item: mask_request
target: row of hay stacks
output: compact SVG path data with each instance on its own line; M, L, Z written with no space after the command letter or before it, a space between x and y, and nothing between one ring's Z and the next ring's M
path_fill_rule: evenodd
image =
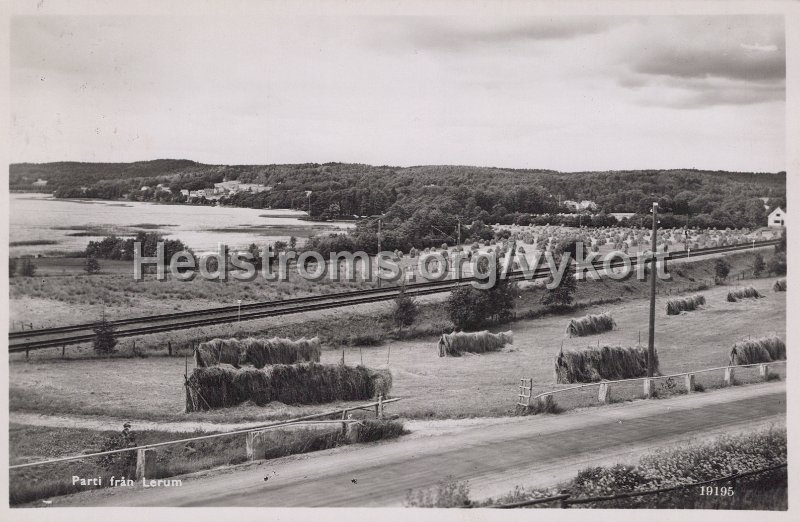
M291 365L278 364L261 369L250 368L238 369L227 366L196 367L188 380L186 411L197 411L235 406L250 401L259 406L275 401L287 404L316 404L337 401L367 400L380 395L387 396L392 386L392 378L389 370L374 370L362 366L330 365L311 362Z
M778 292L786 292L787 290L787 280L785 279L779 279L774 282L773 287L773 291Z
M706 304L705 296L698 294L693 295L682 298L669 299L666 308L667 315L678 315L682 312L687 311L695 311L698 307Z
M733 290L729 291L727 295L727 302L736 302L740 299L749 298L760 298L764 297L753 287L746 287L741 289Z
M475 353L483 353L501 350L506 344L513 344L513 331L502 332L497 334L486 331L479 332L455 332L448 334L442 334L438 343L439 357L450 356L461 356L464 352Z
M590 347L584 350L563 352L563 348L555 359L555 372L556 382L561 384L598 382L602 380L618 380L647 376L647 347L639 347L601 346L603 347ZM658 370L658 357L656 351L653 369Z
M260 339L256 338L236 339L214 339L200 344L194 353L195 363L198 368L214 366L220 364L229 364L237 368L241 365L251 364L256 368L261 368L273 364L291 364L301 362L319 362L321 353L321 343L318 337L310 339L303 338L296 341L284 338Z
M766 363L781 360L786 360L786 346L783 340L778 337L773 335L757 339L740 341L734 344L730 352L729 365L744 365L762 363Z
M570 337L581 337L600 333L613 330L616 325L610 313L606 312L601 314L590 314L583 317L571 320L566 329L566 334Z

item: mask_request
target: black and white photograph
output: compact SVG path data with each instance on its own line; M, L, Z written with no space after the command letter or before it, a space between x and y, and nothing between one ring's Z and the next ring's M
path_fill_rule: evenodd
M800 169L797 86L800 5L790 2L297 2L218 1L112 2L39 0L6 4L7 118L4 245L8 262L3 327L7 329L7 402L3 407L9 520L87 518L119 519L271 519L280 507L286 520L372 517L501 519L524 516L527 508L544 517L617 517L712 518L791 520L800 501L788 448L798 435L787 307L793 307L788 282L790 190ZM263 508L255 511L140 511L144 508ZM301 508L396 508L353 511Z

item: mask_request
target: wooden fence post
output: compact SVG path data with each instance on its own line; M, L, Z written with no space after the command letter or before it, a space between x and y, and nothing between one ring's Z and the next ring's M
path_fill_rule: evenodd
M609 403L610 401L609 385L606 383L601 383L599 387L599 391L598 398L601 403Z
M760 377L764 380L769 380L769 374L770 376L769 367L767 364L762 364L760 365L759 366L759 373Z
M651 379L647 378L643 380L643 389L644 395L646 399L650 399L653 395L653 379Z
M61 346L63 347L62 348L61 357L63 360L65 357L65 349L66 345L65 344Z
M687 393L693 393L695 390L695 375L691 373L690 373L685 376L685 383L686 385Z
M383 395L381 394L378 399L379 405L379 419L383 420L384 416L384 412Z
M168 341L168 356L172 357L172 352L171 341Z
M726 367L724 375L724 386L731 386L735 385L735 369L732 367Z
M137 450L136 475L137 480L143 479L149 477L154 478L156 474L156 450L152 448L142 449Z

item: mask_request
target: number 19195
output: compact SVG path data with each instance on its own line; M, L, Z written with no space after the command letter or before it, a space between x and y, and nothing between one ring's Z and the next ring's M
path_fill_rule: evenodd
M723 487L717 486L700 486L700 495L705 496L734 496L734 490L732 486Z

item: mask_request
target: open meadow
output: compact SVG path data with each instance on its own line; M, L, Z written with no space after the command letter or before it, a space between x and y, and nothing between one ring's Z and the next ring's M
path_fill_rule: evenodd
M534 394L554 388L553 360L563 345L565 351L603 343L633 346L641 339L646 345L648 306L647 299L632 298L563 315L551 315L532 320L520 320L495 330L514 330L515 344L501 352L455 358L438 356L435 337L390 342L377 346L352 346L323 350L321 363L338 363L344 358L346 364L390 369L393 377L392 396L404 399L390 407L390 413L410 418L451 418L506 415L513 411L520 378L533 378ZM187 419L226 422L289 417L333 409L345 403L298 407L274 403L264 407L249 405L208 412L184 414L184 357L151 356L146 358L31 359L28 363L17 358L10 363L10 410L52 414L102 415L130 419L173 420ZM727 291L737 286L734 282L703 291L708 303L698 311L668 317L665 307L669 295L659 295L657 302L656 343L663 374L726 365L731 344L739 340L773 334L785 337L786 294L772 292L773 277L745 281L767 297L760 299L747 299L732 303L726 300ZM570 317L610 311L618 327L612 331L584 338L567 338L564 332ZM605 283L588 282L584 285L601 285Z

